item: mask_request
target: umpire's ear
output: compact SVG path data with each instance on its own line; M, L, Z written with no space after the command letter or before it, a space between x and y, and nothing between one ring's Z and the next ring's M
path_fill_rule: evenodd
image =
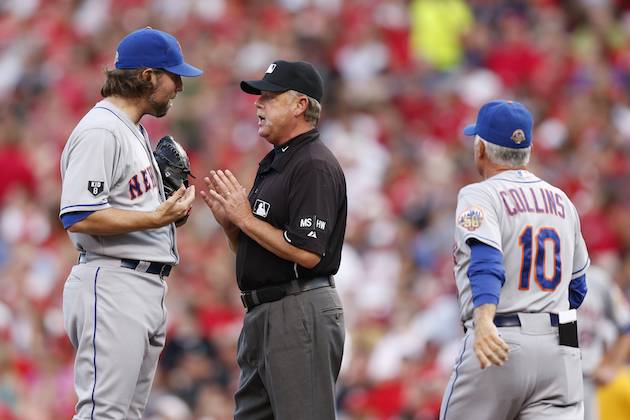
M297 117L297 116L305 114L308 108L309 102L308 98L305 95L297 93L296 98L294 112L294 116Z

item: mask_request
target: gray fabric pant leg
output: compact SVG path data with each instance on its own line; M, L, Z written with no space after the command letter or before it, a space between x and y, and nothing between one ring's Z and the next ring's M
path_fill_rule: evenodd
M492 366L482 370L473 349L474 329L470 328L464 338L462 349L456 361L452 376L444 393L440 416L440 420L583 420L583 402L581 356L579 349L558 345L558 328L550 326L548 314L528 314L522 317L519 313L523 327L499 327L499 334L510 348L507 362L502 367Z
M584 420L599 420L599 408L597 398L597 387L593 381L589 378L584 378L584 411L585 413Z
M341 365L345 335L343 309L335 288L325 287L289 296L278 301L259 305L246 314L238 345L237 359L241 372L238 389L235 395L235 420L322 420L335 419L335 385Z
M135 420L141 418L147 401L160 353L164 345L166 325L166 310L162 304L167 289L165 281L156 275L141 273L119 267L91 265L91 263L74 266L64 286L63 299L64 325L69 338L76 350L75 365L75 387L78 398L74 420L95 419Z

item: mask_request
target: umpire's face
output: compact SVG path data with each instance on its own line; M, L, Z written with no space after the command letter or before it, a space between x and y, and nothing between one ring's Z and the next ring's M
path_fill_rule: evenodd
M274 145L279 145L292 138L300 117L304 112L304 106L302 98L293 94L292 92L277 92L263 91L255 103L257 112L258 122L258 134L270 143Z

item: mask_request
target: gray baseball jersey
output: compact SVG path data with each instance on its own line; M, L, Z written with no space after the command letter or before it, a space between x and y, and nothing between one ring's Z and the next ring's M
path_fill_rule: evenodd
M160 353L163 348L166 331L166 310L164 303L167 286L163 276L146 272L151 262L174 264L178 262L176 247L175 228L173 224L161 228L116 235L98 236L80 233L68 233L82 255L79 263L73 267L64 286L63 299L64 325L69 338L76 350L75 367L75 386L78 398L75 419L140 419L147 401ZM164 199L160 173L152 153L146 132L109 101L103 100L87 113L72 133L64 149L61 159L62 191L60 217L72 213L116 208L134 211L153 211ZM123 267L121 259L142 261L133 269Z
M454 254L455 264L454 270L459 294L461 317L467 329L450 381L445 391L440 416L441 420L475 419L480 420L552 420L576 420L582 417L582 391L580 349L559 345L558 328L552 325L549 313L558 313L569 309L568 289L570 280L583 275L589 264L588 253L580 231L579 219L575 208L564 192L523 169L502 172L482 182L466 186L460 191L457 204ZM482 370L474 352L473 306L470 282L467 275L471 256L469 239L475 239L502 251L505 281L500 291L497 313L517 316L521 326L499 327L499 334L509 347L508 361L502 367L492 366Z
M467 272L470 261L470 248L466 241L476 239L502 252L505 271L505 283L501 290L497 313L546 312L556 313L569 309L568 288L570 280L582 276L588 267L589 261L586 246L581 234L579 217L574 206L563 191L538 178L526 170L503 172L480 183L472 184L462 188L458 197L454 255L455 261L454 269L459 295L462 320L472 319L473 306L471 290Z
M588 293L583 303L578 310L578 322L579 340L582 351L582 362L585 379L584 384L585 420L595 420L599 418L596 401L596 392L597 388L590 376L600 364L606 350L606 345L615 339L620 329L627 330L630 325L630 307L619 287L612 281L608 273L600 267L591 266L587 272L588 284Z
M588 293L583 303L578 310L578 322L579 340L583 356L583 369L585 375L590 375L600 363L605 352L606 344L611 341L611 331L615 336L615 330L626 329L630 326L630 307L619 287L615 284L605 270L597 266L591 266L587 274L588 282Z
M154 159L146 132L141 126L136 126L126 115L107 100L103 100L84 116L72 133L63 151L61 159L62 189L60 216L73 212L101 210L111 207L137 211L154 211L164 199L158 166ZM71 239L79 251L109 257L134 259L174 264L178 262L174 223L160 228L117 235L94 236L81 233L69 233Z

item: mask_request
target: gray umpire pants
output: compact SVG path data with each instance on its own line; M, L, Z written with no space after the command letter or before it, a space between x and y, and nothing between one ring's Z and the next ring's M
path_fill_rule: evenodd
M265 419L288 420L322 420L335 419L335 385L341 365L345 335L343 310L336 289L328 286L288 296L278 301L258 305L246 313L238 344L237 359L241 371L238 388L235 395L235 420L260 420Z

